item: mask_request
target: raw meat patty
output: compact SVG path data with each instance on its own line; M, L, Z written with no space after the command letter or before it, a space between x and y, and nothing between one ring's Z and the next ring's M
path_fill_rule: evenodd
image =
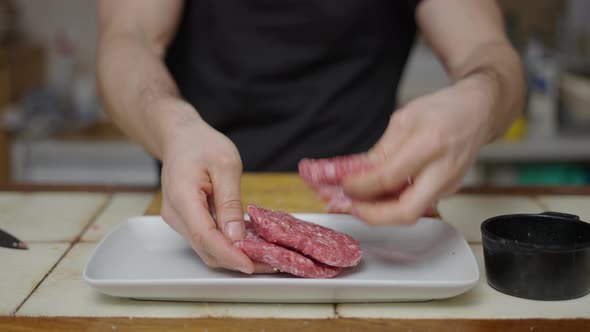
M322 159L303 158L298 164L299 174L306 183L314 187L320 185L339 185L345 176L352 174L357 174L370 168L370 165L358 155L348 155Z
M350 212L351 207L352 203L351 199L345 194L343 189L341 186L333 185L322 185L315 188L320 198L325 201L329 202L327 206L327 211L331 213L346 213Z
M293 275L305 278L330 278L334 277L340 273L342 269L337 267L328 266L314 261L296 252L274 244L267 242L257 234L251 222L247 222L246 227L247 233L246 238L233 244L244 252L250 259L268 264L272 267L278 269L279 271L289 273Z
M316 191L323 200L328 201L327 211L331 213L349 213L351 206L351 199L345 195L340 185L344 177L351 174L357 174L369 169L369 164L358 155L348 155L322 159L303 158L298 164L298 169L300 176L304 182Z
M299 173L302 180L318 193L319 197L328 202L327 211L331 213L349 213L352 203L351 199L344 192L340 184L347 175L358 174L370 169L371 165L359 155L347 155L321 159L304 158L299 162L298 167ZM435 204L426 210L422 216L429 217L440 217ZM403 186L398 192L391 196L399 195L407 186ZM408 186L412 183L408 178Z
M362 256L362 252L359 242L348 235L320 225L298 219L287 213L279 211L272 211L252 205L248 206L248 212L251 221L258 234L267 241L282 246L293 249L314 260L327 265L341 267L348 267L357 265L360 261Z

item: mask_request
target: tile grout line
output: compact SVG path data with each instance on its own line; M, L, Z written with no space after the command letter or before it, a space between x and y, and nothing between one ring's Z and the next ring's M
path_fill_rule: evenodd
M45 280L53 271L57 266L69 252L74 245L73 243L69 243L68 247L64 252L58 259L45 274L27 295L19 304L15 309L12 313L8 316L15 317L17 313L26 302L35 292L39 287Z
M101 238L97 239L84 239L84 235L85 233L88 229L90 227L87 227L85 232L83 231L81 236L80 236L78 241L76 241L76 244L96 244L101 241ZM151 215L144 214L146 210L151 204L149 202L146 207L142 210L141 214L137 214L137 216L143 216L141 217L149 216L153 216ZM115 194L120 194L115 192L111 198L112 202L115 198ZM153 196L150 200L151 202L155 196L156 195L152 195ZM92 223L88 225L92 228ZM102 237L103 237L107 235L102 235Z
M79 243L82 236L95 221L104 211L112 201L114 196L111 192L108 197L91 216L87 224L73 240L69 244L68 248L64 252L45 274L41 279L33 288L29 293L21 302L16 308L16 309L9 314L10 317L14 317L22 307L35 292L66 256L77 243Z
M30 241L23 241L27 244L59 244L66 243L70 243L73 241L67 240L34 240Z
M108 198L107 198L101 206L92 214L87 223L80 232L74 239L72 242L73 245L79 243L84 235L93 224L98 218L108 207L114 199L114 194L109 194Z

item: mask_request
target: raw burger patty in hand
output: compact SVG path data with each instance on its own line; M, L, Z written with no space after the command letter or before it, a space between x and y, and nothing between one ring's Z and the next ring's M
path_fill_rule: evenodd
M247 236L242 240L233 244L245 253L252 260L265 263L281 271L305 278L333 278L341 272L342 268L329 266L314 261L296 252L268 242L257 234L251 222L246 222Z
M328 201L327 211L331 213L349 213L352 202L350 198L344 194L342 187L340 185L342 181L347 175L358 174L370 169L370 164L359 155L347 155L321 159L303 158L298 164L298 171L300 176L305 183L316 191L323 200Z
M322 185L339 185L345 176L353 174L358 174L370 168L370 165L358 155L348 155L322 159L303 158L298 164L298 170L301 177L309 186L316 187Z
M362 255L362 251L359 242L348 235L320 225L298 219L287 213L278 211L272 211L252 205L248 206L248 212L251 221L257 233L266 241L288 248L292 249L316 261L330 266L343 267L348 267L355 266L360 262Z
M303 158L298 164L298 171L300 176L304 182L318 193L321 199L328 201L327 211L333 213L349 213L352 204L352 200L345 193L340 185L346 176L357 175L369 170L371 166L367 160L360 155L355 154L353 155L339 156L321 159ZM438 217L438 213L435 204L426 210L422 216L429 217ZM398 193L392 193L391 196L395 197L401 193L407 185L399 189Z

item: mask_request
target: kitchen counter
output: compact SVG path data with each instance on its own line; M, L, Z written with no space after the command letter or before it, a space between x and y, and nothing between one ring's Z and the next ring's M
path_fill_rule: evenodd
M542 302L516 298L497 292L486 284L479 227L484 218L499 214L521 212L539 212L551 210L577 214L584 220L590 220L590 187L530 188L466 188L441 202L439 208L440 216L463 233L475 255L482 274L479 283L470 291L454 298L430 302L350 304L287 304L207 303L141 301L111 297L98 293L84 282L81 275L83 268L96 245L110 230L127 217L145 214L159 214L161 195L152 187L30 186L0 186L0 227L29 244L31 249L25 251L0 249L0 331L31 331L41 329L60 331L262 331L280 330L347 331L420 330L443 331L577 331L590 330L590 295L570 301ZM294 174L245 174L242 185L244 204L255 203L274 209L282 209L292 212L323 212L324 205Z

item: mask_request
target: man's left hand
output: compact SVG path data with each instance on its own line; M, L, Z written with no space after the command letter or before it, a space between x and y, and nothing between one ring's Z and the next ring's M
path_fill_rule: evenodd
M373 167L368 171L359 175L347 177L343 183L345 193L352 198L352 213L368 223L376 225L413 223L423 215L425 211L445 195L455 192L461 185L463 177L475 160L481 147L490 141L492 134L492 123L494 104L494 95L489 93L493 81L484 75L475 74L457 82L453 85L432 94L416 99L394 113L382 138L365 156ZM412 179L412 185L408 186L399 196L391 195L407 184L408 178Z

